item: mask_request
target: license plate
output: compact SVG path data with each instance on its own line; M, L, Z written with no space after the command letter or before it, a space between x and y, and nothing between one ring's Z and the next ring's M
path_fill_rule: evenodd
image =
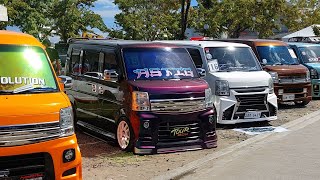
M245 119L249 119L260 118L261 116L261 112L246 112L244 117Z
M287 101L294 100L295 99L295 95L293 94L283 94L283 101Z
M186 126L182 127L175 127L170 129L170 135L173 137L179 137L188 136L190 133L190 127Z

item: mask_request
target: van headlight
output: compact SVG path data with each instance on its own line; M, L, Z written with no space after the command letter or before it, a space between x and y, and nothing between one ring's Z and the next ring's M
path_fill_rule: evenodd
M274 83L279 83L278 73L276 72L269 71L271 72L267 72L271 75L273 82Z
M209 89L205 89L205 100L206 108L213 107L213 98L211 88L207 88Z
M228 81L224 80L216 80L215 85L215 94L218 96L230 96L230 93Z
M269 94L273 94L274 92L274 85L273 80L271 77L269 80L269 85L268 86L269 90Z
M309 69L306 73L306 81L308 82L312 79L318 79L318 74L316 69L310 69L310 72Z
M66 107L68 108L64 108L60 109L60 122L61 136L69 136L74 134L74 117L72 107Z
M150 104L149 97L147 92L143 92L135 91L132 93L132 110L137 111L150 111Z

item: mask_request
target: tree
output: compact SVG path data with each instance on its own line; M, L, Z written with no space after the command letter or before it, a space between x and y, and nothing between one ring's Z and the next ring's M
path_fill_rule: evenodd
M185 39L185 33L187 26L188 20L188 16L190 8L191 0L180 0L181 2L181 23L180 25L181 29L179 39Z
M314 31L315 36L320 36L320 32L319 27L315 26L311 27L313 28L313 33Z
M20 30L24 32L32 35L41 40L43 34L47 34L47 28L50 24L50 20L48 18L48 12L52 5L52 0L43 1L29 0L0 0L0 4L4 4L7 7L9 20L8 22L2 22L0 26L1 29L6 29L7 26L17 26Z
M115 18L118 28L111 29L109 33L110 37L129 39L145 40L166 39L175 39L179 33L179 3L175 0L115 0L115 3L119 8L122 12L116 15Z
M96 0L48 0L44 1L32 0L0 0L0 4L4 4L8 9L9 22L4 22L0 23L0 28L4 29L8 26L16 26L23 32L33 35L41 41L54 34L59 36L63 42L66 42L69 37L77 37L82 31L92 32L91 28L97 28L105 32L108 30L101 17L89 9Z
M97 28L105 33L108 29L104 23L100 15L96 14L88 8L93 7L93 3L97 0L54 0L53 7L50 12L50 19L54 20L50 30L56 35L60 36L61 42L67 42L68 38L75 37L79 36L80 32L93 32L91 28Z

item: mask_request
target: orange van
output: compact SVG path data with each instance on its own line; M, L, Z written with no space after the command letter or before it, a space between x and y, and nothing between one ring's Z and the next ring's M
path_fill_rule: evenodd
M0 179L21 179L25 180L38 179L36 180L48 179L52 180L57 179L67 180L72 179L82 179L81 156L74 131L73 120L73 111L69 100L65 93L63 84L59 81L54 72L51 64L42 44L32 36L26 34L7 31L0 31Z

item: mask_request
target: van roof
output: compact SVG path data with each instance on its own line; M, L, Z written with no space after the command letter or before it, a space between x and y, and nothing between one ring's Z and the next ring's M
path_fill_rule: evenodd
M241 42L246 43L250 42L254 44L256 46L271 46L269 45L278 46L285 46L289 45L285 42L277 40L263 39L219 39L219 41L229 41L241 43Z
M229 42L215 41L198 41L180 40L166 40L162 41L155 41L158 42L167 43L183 45L189 45L205 47L227 47L231 46L236 47L249 47L249 46L244 44L238 43Z
M87 40L78 40L71 42L74 44L83 44L102 45L117 46L126 47L179 47L172 44L167 43L163 43L148 41L129 40L117 40L99 39L91 39Z
M28 34L17 32L10 31L4 30L0 30L0 44L19 45L37 46L44 48L44 46L34 37Z

